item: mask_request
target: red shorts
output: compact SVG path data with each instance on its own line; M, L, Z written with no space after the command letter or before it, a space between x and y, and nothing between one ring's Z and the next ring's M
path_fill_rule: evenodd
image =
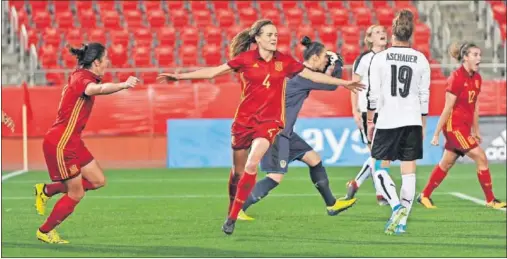
M456 129L451 132L447 131L443 131L446 141L445 145L445 149L449 151L453 152L461 156L463 156L469 151L473 149L478 146L477 141L471 135L471 128L466 129Z
M252 141L257 138L264 138L268 140L272 144L274 140L277 135L281 130L277 122L266 122L257 124L254 126L245 126L238 124L234 122L232 126L231 133L232 137L231 141L232 145L232 148L236 150L241 149L248 149L252 145Z
M58 148L56 145L45 139L43 143L43 151L50 178L53 181L61 181L73 178L80 174L81 168L91 162L94 158L85 146L82 140L78 146L68 146L64 148Z

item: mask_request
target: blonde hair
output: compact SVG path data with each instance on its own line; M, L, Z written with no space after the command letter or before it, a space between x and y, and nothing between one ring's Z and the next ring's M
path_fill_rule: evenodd
M373 41L369 41L368 39L372 36L374 28L379 27L385 28L384 27L384 26L377 24L375 24L368 27L365 33L364 39L364 43L370 50L373 46Z
M247 51L249 48L251 43L255 43L255 36L259 36L261 32L262 27L266 25L274 25L271 20L263 19L257 21L248 29L244 30L236 35L231 42L230 49L229 54L230 52L230 58L234 58L241 53Z
M468 55L470 51L471 48L479 48L476 44L469 42L465 42L461 44L457 42L451 45L449 49L449 55L453 58L457 60L458 62L462 62L464 57Z

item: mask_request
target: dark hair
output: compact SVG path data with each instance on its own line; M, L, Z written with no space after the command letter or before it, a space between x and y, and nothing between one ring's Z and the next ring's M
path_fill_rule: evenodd
M411 37L414 29L414 25L413 20L414 17L411 11L404 9L397 13L396 17L393 21L392 27L393 31L393 33L398 41L408 41Z
M449 51L450 56L457 60L457 61L462 62L464 57L468 55L471 48L479 48L475 43L469 42L465 42L461 44L460 44L456 42L450 46Z
M105 53L105 48L103 44L97 43L93 42L95 43L83 44L81 48L74 48L67 44L67 47L72 54L72 55L76 56L78 61L78 65L86 69L90 68L92 64L95 60L99 60L103 57Z
M251 43L255 43L255 36L259 36L261 32L262 27L269 25L274 25L271 20L262 19L257 21L248 29L244 30L236 35L232 40L230 47L230 58L233 58L243 52L247 51L249 48Z
M312 42L312 41L308 36L304 36L302 40L301 39L301 44L306 47L306 48L303 53L303 57L305 61L310 59L313 55L320 55L325 48L325 47L322 43L318 42Z

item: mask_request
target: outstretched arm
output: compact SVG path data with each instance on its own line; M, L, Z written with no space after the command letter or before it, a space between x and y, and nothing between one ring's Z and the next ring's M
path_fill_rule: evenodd
M341 85L352 91L359 91L365 88L364 87L364 86L358 82L352 81L343 80L338 78L335 78L325 74L312 71L310 69L304 68L299 74L300 76L316 83L332 85Z
M131 76L127 79L127 81L120 83L105 83L101 84L91 83L87 84L84 92L87 96L100 95L106 95L114 93L124 89L135 87L136 85L139 81L140 80L135 77Z
M195 71L184 73L179 74L165 73L160 74L157 78L157 81L162 82L181 80L204 79L211 79L219 75L225 74L233 70L227 63L226 63L219 66L203 68Z

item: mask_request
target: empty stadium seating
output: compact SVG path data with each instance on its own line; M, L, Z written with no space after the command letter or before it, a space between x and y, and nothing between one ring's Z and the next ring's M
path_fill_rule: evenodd
M97 1L42 1L28 0L8 2L18 10L19 22L27 27L29 42L35 44L40 56L40 66L44 67L57 65L64 68L72 68L76 64L63 49L67 43L76 46L83 42L99 41L107 46L114 67L154 67L216 65L226 60L229 42L235 34L251 25L254 21L260 18L272 19L278 27L279 35L279 49L300 58L301 52L299 45L302 36L307 35L323 42L329 47L343 52L347 64L351 64L356 56L363 50L362 40L366 27L373 23L379 23L390 27L391 23L396 11L402 8L408 8L414 11L417 18L417 11L410 1L269 1ZM429 27L422 23L417 23L414 44L426 54L430 55L428 41L430 33ZM505 18L505 5L494 5L495 15L505 28ZM110 75L113 80L118 79L120 73ZM55 81L55 76L51 74L51 80Z

